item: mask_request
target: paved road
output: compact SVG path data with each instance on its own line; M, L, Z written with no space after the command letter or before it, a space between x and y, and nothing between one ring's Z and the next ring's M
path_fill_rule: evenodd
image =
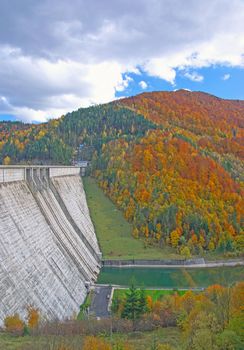
M108 308L109 301L112 290L112 286L95 286L91 303L90 310L90 314L93 314L100 318L105 318L109 317L109 313Z

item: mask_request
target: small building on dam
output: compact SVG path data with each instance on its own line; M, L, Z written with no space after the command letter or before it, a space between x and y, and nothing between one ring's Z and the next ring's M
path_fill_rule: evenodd
M77 313L87 294L87 286L95 281L100 270L101 254L87 204L81 176L82 169L78 167L48 166L0 166L0 327L3 323L4 318L17 312L24 318L26 311L26 307L31 305L39 309L42 316L49 320L63 319L68 318Z

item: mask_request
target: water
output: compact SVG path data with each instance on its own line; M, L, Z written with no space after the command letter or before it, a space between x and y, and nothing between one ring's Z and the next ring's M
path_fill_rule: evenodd
M203 268L154 268L136 267L138 268L130 267L126 268L112 267L102 267L98 280L98 283L111 284L116 284L129 286L134 279L136 286L153 287L178 288L197 288L206 287L213 284L220 284L224 286L230 285L236 282L244 280L244 269L242 265L237 267L225 267Z

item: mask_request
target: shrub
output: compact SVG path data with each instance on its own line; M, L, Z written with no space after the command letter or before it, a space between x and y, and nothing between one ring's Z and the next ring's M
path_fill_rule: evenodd
M27 309L28 315L27 314L28 326L31 330L32 329L36 328L38 325L40 317L38 309L35 308L31 306L30 305Z
M4 323L6 331L11 333L15 335L22 335L24 330L24 323L20 318L18 314L17 313L11 316L7 316L4 321Z
M83 350L112 350L112 349L111 345L107 343L107 342L100 338L92 336L89 336L85 338L83 346Z

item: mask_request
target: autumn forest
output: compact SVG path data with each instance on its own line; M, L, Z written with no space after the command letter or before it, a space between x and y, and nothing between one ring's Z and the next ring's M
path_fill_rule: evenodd
M223 100L208 94L182 90L174 92L160 92L148 93L102 105L84 108L43 124L25 124L17 122L0 122L0 162L7 165L19 163L68 164L81 159L91 161L90 174L94 176L105 193L123 212L126 219L133 224L133 234L136 239L143 239L147 244L161 246L167 245L176 249L178 253L188 257L192 254L200 254L206 251L217 251L235 256L241 253L244 245L243 224L244 204L243 200L244 158L243 130L244 122L244 101Z

